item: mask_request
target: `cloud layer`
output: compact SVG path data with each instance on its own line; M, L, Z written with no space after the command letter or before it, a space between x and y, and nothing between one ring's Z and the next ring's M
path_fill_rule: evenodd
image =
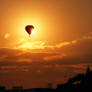
M58 44L54 45L46 45L46 43L42 42L37 42L29 43L28 48L29 46L29 50L27 49L20 49L19 51L19 47L25 46L23 45L26 44L22 42L16 45L18 46L14 49L4 48L0 48L0 76L1 84L8 86L15 85L19 85L19 84L15 83L20 81L20 84L24 86L27 87L38 87L37 83L38 85L39 83L39 87L43 87L42 83L43 84L45 84L49 82L55 83L55 84L67 81L68 78L73 76L77 74L78 73L84 73L87 67L90 66L91 70L92 68L92 34L89 34L91 35L81 37L80 39L71 41L72 42L62 42ZM30 50L31 45L35 48L31 49ZM7 78L5 77L7 74ZM26 79L24 78L27 77ZM43 86L45 87L45 85ZM14 80L16 81L13 81ZM30 83L30 86L29 85Z

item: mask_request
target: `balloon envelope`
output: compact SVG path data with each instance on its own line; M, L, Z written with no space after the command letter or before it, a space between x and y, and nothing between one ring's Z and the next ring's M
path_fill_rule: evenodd
M31 35L31 33L34 28L34 26L32 25L27 25L25 28L26 32L30 35Z

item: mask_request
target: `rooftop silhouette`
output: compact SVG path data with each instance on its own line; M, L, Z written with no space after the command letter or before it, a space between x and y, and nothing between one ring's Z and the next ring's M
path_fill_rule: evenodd
M88 67L85 74L79 74L75 76L74 77L69 79L67 83L63 84L58 84L57 87L58 90L62 90L62 92L70 91L73 92L80 92L84 91L89 92L88 90L91 90L92 92L92 72L89 67Z

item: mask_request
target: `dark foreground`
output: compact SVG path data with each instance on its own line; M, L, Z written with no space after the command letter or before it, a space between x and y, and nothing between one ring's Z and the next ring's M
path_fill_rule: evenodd
M14 87L10 90L7 90L4 86L0 86L0 92L92 92L92 70L91 72L89 68L88 68L85 74L79 74L74 77L69 79L67 83L63 84L58 84L56 89L53 89L50 85L49 88L39 88L29 89L25 89L22 87Z

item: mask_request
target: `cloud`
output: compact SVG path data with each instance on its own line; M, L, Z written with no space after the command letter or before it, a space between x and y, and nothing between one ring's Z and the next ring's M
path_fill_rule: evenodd
M23 51L11 49L6 48L8 49L4 48L1 48L0 51L0 62L21 62L19 63L27 62L25 63L29 62L33 62L31 61L33 60L28 56L27 55L27 52L26 54L27 58L26 56L25 58L24 54L25 56L25 52ZM30 55L30 54L29 53L29 55ZM28 59L27 56L28 58L29 57Z
M14 65L14 66L7 65L3 65L1 66L0 67L0 72L4 72L5 70L5 72L18 71L28 72L29 71L27 67L25 66L18 66Z
M18 48L21 46L25 46L23 44L28 41L20 41L17 45L16 49L11 49L7 48L0 48L0 62L7 63L5 62L10 63L16 63L14 62L19 63L26 63L30 64L39 62L40 63L46 62L50 63L51 60L54 64L60 65L58 64L73 64L77 63L75 64L82 63L92 63L92 51L91 53L92 49L92 44L91 33L90 35L82 37L81 38L83 39L73 40L69 42L62 42L58 44L54 45L48 45L44 42L39 41L33 42L29 42L28 40L29 44L28 46L30 49L30 47L34 49L23 50L21 49L17 49ZM37 49L36 50L38 49L42 51L40 53L39 51L34 53L33 54L33 50Z
M24 62L25 63L31 63L33 60L29 58L28 59L26 58L21 58L16 61L22 63Z
M44 49L45 47L45 42L41 41L35 41L31 42L33 41L30 42L30 39L22 39L20 40L16 43L15 44L14 48L17 49Z
M6 62L4 61L11 62L26 63L40 62L51 61L52 61L59 64L70 63L92 63L92 51L91 53L92 48L92 44L91 33L89 37L89 35L85 37L82 37L82 39L74 40L73 40L69 42L64 42L54 45L46 45L46 43L44 42L39 41L33 42L29 42L28 44L30 45L25 44L29 47L27 48L32 48L34 49L23 50L15 49L1 48L0 51L0 62ZM27 41L22 41L18 43L16 48L18 48L22 46L26 46L24 45L23 44ZM39 51L34 53L33 54L33 50L37 49L36 50L38 49L42 51L40 53Z
M8 34L7 32L4 36L5 39L8 39L10 36L9 32Z
M70 42L62 42L55 45L49 45L42 41L38 41L30 42L29 40L25 40L23 39L19 41L14 48L17 49L29 49L33 50L31 49L36 50L34 49L38 50L37 49L45 50L43 49L47 49L51 50L49 49L53 50L57 48L59 48L64 47L69 45L74 44L78 41L76 40L74 40Z
M45 47L45 42L40 41L37 41L33 42L26 42L17 47L19 49L44 49Z
M3 57L0 60L0 75L1 84L3 80L8 83L10 82L12 84L12 82L15 82L15 84L19 82L20 81L22 81L22 84L27 82L28 83L36 81L37 82L38 80L38 84L40 81L44 81L44 83L48 83L46 82L49 81L53 83L61 83L66 81L71 77L75 76L77 74L81 73L85 73L87 66L89 65L92 70L92 61L89 62L89 58L87 60L82 58L81 60L80 58L80 54L79 56L77 55L76 54L71 56L72 55L61 53L31 53L31 49L30 51L22 51L17 49L17 50L12 49L8 49L2 48L4 49L0 49L0 57ZM66 49L68 51L72 51L69 53L72 53L79 49L80 48L76 48L75 50L75 46L81 46L83 46L77 43L72 45L74 45L74 47L71 49L66 46L67 47L63 49ZM83 44L84 44L84 42L82 43L81 41L79 42ZM83 61L86 60L87 62ZM59 49L61 49L60 47ZM88 57L90 56L86 56ZM11 82L9 81L13 81ZM87 41L88 43L88 40ZM79 45L76 45L77 44ZM71 50L68 50L69 49ZM53 62L50 62L51 61ZM26 77L28 78L25 78Z
M16 49L23 49L27 50L28 49L33 50L37 49L35 50L41 50L45 51L45 49L48 50L48 49L51 50L57 49L69 46L71 46L80 42L80 41L91 40L92 40L92 33L88 34L87 36L83 36L80 38L76 40L68 41L58 43L53 45L52 43L52 45L48 44L45 43L47 42L41 41L36 41L30 42L30 39L22 39L17 42L14 47Z
M44 57L43 59L46 61L51 61L61 59L66 56L68 55L65 54L56 54L58 55L48 56Z
M71 42L63 42L56 45L57 48L62 48L60 47L66 46L71 44Z

